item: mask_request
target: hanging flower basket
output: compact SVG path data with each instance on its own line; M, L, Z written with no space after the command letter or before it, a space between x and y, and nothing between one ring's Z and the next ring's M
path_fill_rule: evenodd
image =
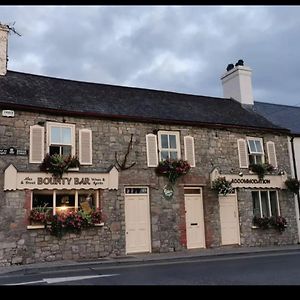
M40 170L44 172L51 173L53 177L60 178L62 178L63 173L68 171L68 169L73 168L78 168L80 164L78 159L74 156L68 155L70 156L64 156L56 154L52 155L46 154L46 155L43 161L40 166Z
M289 178L285 181L285 185L286 185L288 190L296 194L298 194L300 185L300 183L297 179L293 178Z
M217 177L212 183L212 189L217 191L219 194L223 194L225 196L233 191L233 188L230 181L226 180L226 178L224 177Z
M266 163L262 164L251 164L249 167L250 170L258 175L259 179L263 179L266 173L274 171L274 167L270 164Z
M190 169L190 164L186 161L181 159L179 160L166 160L159 162L159 163L155 170L156 174L158 175L167 177L169 179L170 183L175 184L176 180L181 176L187 174Z

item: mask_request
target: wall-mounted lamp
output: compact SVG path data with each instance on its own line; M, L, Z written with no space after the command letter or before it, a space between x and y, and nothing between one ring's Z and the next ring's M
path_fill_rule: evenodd
M239 172L239 174L237 174L241 177L243 177L244 173L243 175L243 172Z
M284 175L285 173L285 171L281 170L280 170L278 174L279 175Z

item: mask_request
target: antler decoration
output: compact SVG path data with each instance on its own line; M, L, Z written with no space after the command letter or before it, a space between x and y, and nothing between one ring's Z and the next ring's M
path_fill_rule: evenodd
M115 152L115 157L116 163L121 170L126 170L132 167L137 163L135 162L134 162L129 166L126 167L127 158L130 152L130 150L132 146L132 142L133 134L131 134L131 138L129 143L128 146L127 151L125 155L122 163L119 163L117 156L117 152Z

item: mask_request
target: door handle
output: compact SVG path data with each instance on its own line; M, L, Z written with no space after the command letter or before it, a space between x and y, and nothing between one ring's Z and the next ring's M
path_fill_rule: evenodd
M192 223L189 225L193 226L194 225L198 225L198 223Z

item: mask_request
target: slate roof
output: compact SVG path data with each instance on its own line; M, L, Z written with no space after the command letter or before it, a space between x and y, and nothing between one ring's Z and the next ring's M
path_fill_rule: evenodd
M260 102L254 102L254 110L269 120L273 123L279 126L287 128L291 131L292 134L296 135L300 135L300 107L277 104Z
M0 104L1 108L15 109L36 110L50 113L93 116L101 118L109 118L127 120L143 121L211 126L259 128L266 130L285 130L273 124L258 114L250 110L243 109L237 101L231 99L192 95L163 91L85 82L55 78L12 71L8 71L5 76L0 76Z

